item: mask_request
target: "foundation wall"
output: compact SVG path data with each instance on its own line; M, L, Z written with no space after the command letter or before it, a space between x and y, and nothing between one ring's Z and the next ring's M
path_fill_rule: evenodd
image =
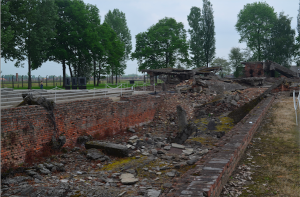
M57 104L54 110L55 121L58 129L58 135L65 135L67 140L65 146L74 145L79 136L85 134L93 135L97 133L102 136L107 132L114 134L122 129L127 129L128 127L152 120L156 111L157 106L161 100L159 96L143 95L135 95L137 96L122 97L121 101L115 102L107 98L95 99ZM54 133L54 126L49 117L49 113L41 106L35 106L31 105L17 108L1 109L1 164L10 163L19 164L25 161L26 152L30 150L37 152L41 150L44 144L50 142L51 138Z
M196 163L196 167L190 170L180 177L173 186L174 190L163 196L174 197L176 196L181 197L190 197L195 196L202 197L218 197L220 194L224 185L225 185L240 159L260 124L265 114L274 100L274 97L268 97L262 101L228 133L224 136L217 146L217 147L210 151L206 157L201 159Z

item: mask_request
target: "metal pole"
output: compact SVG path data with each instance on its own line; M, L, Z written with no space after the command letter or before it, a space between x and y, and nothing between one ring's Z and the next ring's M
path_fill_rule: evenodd
M54 80L54 75L53 78L53 87L55 87Z
M22 76L22 89L23 87L23 74Z
M61 85L61 74L60 76L60 87Z
M12 75L12 86L14 89L14 84L13 77Z
M46 88L47 86L47 76L49 75L46 75Z
M2 77L2 88L4 88L3 79L3 74Z

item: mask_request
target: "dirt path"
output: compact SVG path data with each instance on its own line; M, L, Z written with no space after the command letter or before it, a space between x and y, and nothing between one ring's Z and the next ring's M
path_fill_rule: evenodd
M281 95L275 100L271 108L266 115L258 131L254 136L237 167L230 179L223 189L221 196L232 196L263 197L267 196L294 197L300 197L300 155L299 130L300 120L298 119L298 126L296 125L293 98Z

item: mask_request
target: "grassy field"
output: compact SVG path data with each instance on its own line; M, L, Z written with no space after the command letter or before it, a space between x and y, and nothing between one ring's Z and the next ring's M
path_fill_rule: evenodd
M253 147L246 150L242 160L240 161L239 166L244 165L258 165L258 168L252 168L254 173L252 176L252 183L248 184L240 196L264 197L266 196L289 197L300 197L300 134L299 136L300 128L300 124L298 119L298 124L296 126L294 105L292 97L281 97L280 100L275 100L275 101L272 107L268 112L259 131L255 134L251 144ZM249 160L249 155L253 155L253 159Z
M5 82L0 86L3 88L13 88L14 86L14 89L28 89L28 84L27 82L23 82L23 88L22 86L22 82L15 82L14 85L10 82L10 83ZM102 81L102 83L98 85L100 86L95 86L93 85L93 81L91 81L87 83L87 89L95 89L93 88L100 89L108 87L106 85L108 85L113 88L120 86L120 83L117 85L109 83L107 84L106 81ZM48 80L47 87L45 82L43 82L43 89L45 89L49 90L54 88L57 86L58 88L62 88L62 82L58 81L55 81L55 86L53 86L53 82L54 81L50 82ZM133 84L129 84L129 81L121 80L121 83L124 85L121 87L125 88L133 86ZM36 82L33 82L32 85L32 89L40 89L40 83ZM144 82L145 81L135 81L135 87L138 86L143 86ZM151 83L146 83L147 86L151 85L149 84Z

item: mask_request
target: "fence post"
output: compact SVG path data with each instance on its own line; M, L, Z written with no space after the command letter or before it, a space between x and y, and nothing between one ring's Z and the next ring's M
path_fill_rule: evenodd
M14 88L14 84L13 77L12 75L12 88Z
M23 74L22 76L22 89L23 87Z
M55 87L54 79L54 75L53 78L53 86Z
M61 74L60 76L60 87L61 85Z
M3 79L3 74L2 77L2 88L4 88Z

